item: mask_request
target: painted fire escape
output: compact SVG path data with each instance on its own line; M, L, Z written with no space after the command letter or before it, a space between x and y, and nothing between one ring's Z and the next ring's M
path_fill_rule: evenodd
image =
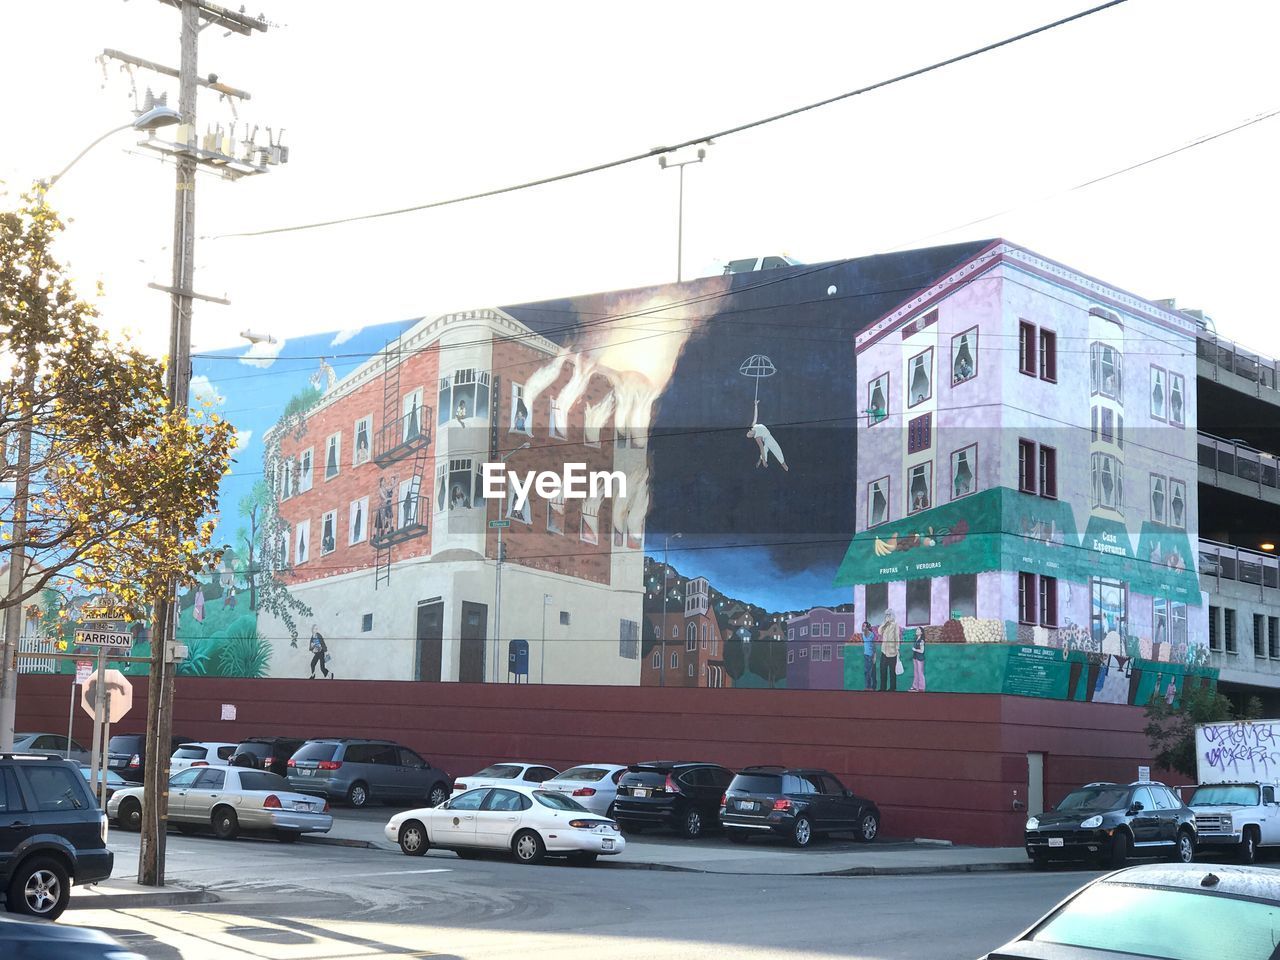
M402 397L400 372L403 358L402 336L386 343L384 354L384 400L381 424L376 434L373 460L381 469L373 508L370 543L376 553L375 588L390 581L393 547L426 534L431 513L430 496L423 496L423 482L429 463L428 453L434 420L433 407L424 404L420 391ZM408 476L400 476L407 466Z

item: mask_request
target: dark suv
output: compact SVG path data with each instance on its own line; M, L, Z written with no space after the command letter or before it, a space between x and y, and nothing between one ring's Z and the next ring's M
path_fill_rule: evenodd
M299 792L320 795L361 808L372 800L388 803L435 806L449 798L452 779L447 774L411 750L392 741L345 738L308 740L287 762L287 778L291 787Z
M733 779L721 802L720 819L730 840L739 843L746 842L752 834L772 833L784 837L797 847L808 847L815 837L836 832L852 832L859 840L870 842L879 834L880 814L876 804L846 788L836 776L824 770L787 768L776 766L754 766L746 768Z
M1073 859L1100 858L1117 867L1123 866L1130 855L1146 856L1167 855L1176 861L1188 863L1194 859L1196 839L1193 811L1186 807L1172 790L1157 782L1136 782L1125 785L1098 781L1074 790L1052 810L1029 818L1025 827L1025 850L1035 865L1041 867L1054 858Z
M99 810L77 764L59 758L0 753L0 889L5 892L8 911L55 920L68 905L71 884L90 884L110 877L114 854L106 848L107 818Z
M264 770L283 776L288 776L287 762L292 756L306 741L300 738L278 737L260 737L244 740L239 744L229 761L231 765Z
M120 775L123 779L136 783L143 783L146 758L146 737L142 734L124 734L110 737L107 748L109 768ZM192 738L181 736L172 736L169 757L183 744L193 742Z
M665 826L676 830L687 839L696 839L708 828L713 828L717 822L720 797L733 778L733 772L717 764L702 762L651 761L631 765L619 780L613 816L626 831L638 832L647 826Z

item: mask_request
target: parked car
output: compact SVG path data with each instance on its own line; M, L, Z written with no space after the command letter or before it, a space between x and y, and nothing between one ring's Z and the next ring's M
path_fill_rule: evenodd
M772 255L766 256L732 260L726 261L722 274L726 275L795 266L804 265L799 261L786 255Z
M14 752L19 753L62 757L77 763L88 763L91 757L91 753L73 739L69 741L66 735L43 733L18 733L14 739Z
M115 792L115 791L130 786L129 782L124 780L119 774L114 771L108 769L106 772L106 790L108 802ZM92 783L92 769L88 763L79 765L80 772L84 777L87 782Z
M236 743L216 742L194 742L180 744L170 758L170 773L193 767L216 765L228 765L237 747Z
M293 791L285 779L269 772L235 767L207 766L179 771L169 779L168 819L184 833L193 833L204 827L210 828L219 839L233 839L242 831L270 831L280 842L294 842L304 833L325 833L333 826L328 801ZM108 801L107 814L124 828L135 831L140 829L142 819L143 787L130 787L119 791Z
M1123 866L1131 855L1144 856L1166 855L1185 863L1193 861L1196 847L1195 814L1165 785L1154 782L1136 782L1125 785L1108 782L1095 782L1074 790L1052 810L1029 818L1025 826L1025 848L1028 856L1038 868L1057 858L1072 859L1100 858L1117 867Z
M1111 873L1085 884L1012 941L986 955L982 960L1014 960L1018 958L1089 958L1093 960L1132 960L1137 957L1182 960L1189 958L1231 958L1235 960L1262 960L1275 956L1276 918L1280 902L1280 873L1268 868L1212 864L1175 863L1141 865Z
M490 765L471 775L457 779L452 786L452 795L459 795L468 790L487 786L536 785L555 777L558 771L548 765L516 761L510 761Z
M667 827L676 830L687 839L696 839L709 828L718 824L720 800L735 775L727 769L714 763L685 761L649 761L629 766L619 780L614 806L616 819L625 831L638 832L649 826Z
M860 841L871 842L879 834L880 812L871 800L857 795L827 770L753 766L738 772L726 791L720 807L720 820L730 841L744 843L753 835L770 833L784 837L797 847L808 847L815 837L837 832L852 832Z
M288 760L304 743L304 739L287 737L258 737L245 740L240 743L233 754L230 761L232 765L264 770L283 776L288 776Z
M110 737L107 748L109 767L126 780L136 783L142 783L144 776L146 752L145 734L121 734ZM182 744L192 739L184 736L173 736L171 738L170 755Z
M564 794L531 786L472 789L435 807L410 810L394 815L384 828L385 835L407 855L420 856L432 847L453 850L466 859L484 850L509 851L519 863L535 864L548 854L568 856L574 862L589 866L600 855L617 855L623 851L626 842L614 821L593 814Z
M373 799L390 803L424 801L434 807L448 798L452 781L448 774L425 760L413 751L392 741L348 738L308 740L288 761L288 783L296 791L344 801L355 807L363 807Z
M0 956L8 958L29 958L41 960L147 960L142 955L128 950L106 933L90 928L30 921L0 916Z
M576 766L542 782L543 788L567 794L580 804L592 812L610 817L614 816L614 802L616 798L618 781L627 770L626 766L604 763L590 763Z
M75 764L59 758L0 754L0 816L4 817L0 835L0 890L5 891L7 910L51 920L56 919L68 905L72 885L93 883L110 877L114 856L106 845L107 819L98 809L86 783Z

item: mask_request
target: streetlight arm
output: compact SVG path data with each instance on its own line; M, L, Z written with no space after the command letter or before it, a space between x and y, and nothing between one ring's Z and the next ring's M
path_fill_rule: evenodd
M128 123L112 129L100 136L89 144L76 155L61 171L44 181L44 191L51 189L71 168L91 150L100 143L115 134L134 127L134 123Z

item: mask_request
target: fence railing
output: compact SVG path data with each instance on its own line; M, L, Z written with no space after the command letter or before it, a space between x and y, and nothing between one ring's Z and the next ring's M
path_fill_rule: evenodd
M1197 356L1224 370L1234 373L1257 384L1260 389L1280 390L1280 378L1277 374L1280 365L1276 360L1258 354L1205 330L1200 330L1197 337Z
M1205 576L1280 589L1280 557L1227 544L1201 539L1199 543L1199 573Z
M1248 482L1274 488L1280 487L1280 460L1274 455L1254 448L1235 440L1227 440L1201 432L1198 436L1198 461L1200 466L1212 469L1216 472L1237 477Z

